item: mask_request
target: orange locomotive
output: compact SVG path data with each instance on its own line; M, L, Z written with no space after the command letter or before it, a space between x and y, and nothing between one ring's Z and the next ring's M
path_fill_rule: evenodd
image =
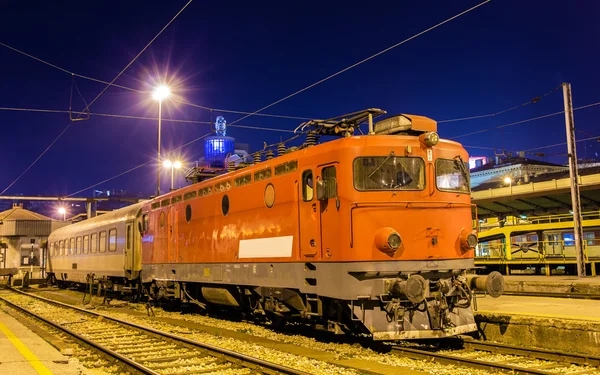
M371 109L324 121L311 121L302 125L301 131L308 132L307 141L298 149L280 149L280 155L164 195L146 203L142 208L142 281L154 298L170 296L200 304L226 306L278 322L293 319L308 319L317 327L339 332L367 335L377 340L444 337L476 330L471 305L473 287L486 289L493 296L501 295L503 280L499 273L483 278L468 277L464 271L474 268L474 250L478 239L472 229L467 153L459 143L438 139L435 121L421 116L402 115L385 119L373 125L372 119L385 111ZM368 120L369 135L352 136L356 128ZM316 137L337 135L341 138L316 145Z

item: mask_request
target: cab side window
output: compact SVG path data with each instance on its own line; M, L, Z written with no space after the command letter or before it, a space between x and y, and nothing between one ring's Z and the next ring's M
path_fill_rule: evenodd
M314 183L313 174L312 170L305 170L302 175L302 193L303 199L305 202L312 201L314 194Z

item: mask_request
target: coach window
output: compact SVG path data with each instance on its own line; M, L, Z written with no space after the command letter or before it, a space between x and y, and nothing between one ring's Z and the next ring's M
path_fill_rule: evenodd
M99 252L102 253L106 252L106 231L101 231L99 235Z
M60 256L64 255L64 241L59 241L59 254Z
M117 246L116 243L116 236L117 230L115 229L110 229L109 232L109 245L108 249L111 253L112 252L116 251Z
M307 170L303 172L302 179L302 190L303 200L307 202L312 201L314 194L313 174L312 170Z
M75 250L75 238L71 238L70 241L69 251L69 255L73 255Z
M148 231L149 227L149 218L148 214L144 214L143 217L143 230L144 232Z
M96 253L97 251L97 247L98 243L97 240L98 236L97 233L92 233L90 239L90 252L92 253Z
M83 254L88 254L89 250L89 235L87 235L83 237Z
M82 239L81 237L77 237L76 240L76 254L81 254L82 248Z

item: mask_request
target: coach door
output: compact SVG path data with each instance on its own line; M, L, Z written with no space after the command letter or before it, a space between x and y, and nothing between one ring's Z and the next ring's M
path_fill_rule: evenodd
M319 176L317 180L316 191L316 196L318 200L318 209L320 217L320 221L321 245L323 257L327 259L338 250L339 239L340 235L339 224L339 200L337 192L337 172L336 167L337 163L324 165L318 168L318 172Z
M318 211L318 202L316 198L314 189L315 175L313 169L305 169L302 173L298 203L299 205L299 221L300 251L303 258L314 259L320 255L320 217Z
M126 230L125 253L125 270L131 272L134 268L135 255L134 246L134 222L128 222L126 225Z

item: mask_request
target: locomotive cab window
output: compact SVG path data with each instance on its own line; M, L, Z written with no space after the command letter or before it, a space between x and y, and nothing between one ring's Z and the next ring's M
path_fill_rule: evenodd
M438 190L444 191L470 194L469 168L468 163L463 162L459 157L452 159L437 159L435 165L436 173L436 185Z
M115 229L110 229L109 232L109 244L108 249L111 253L112 252L116 251L117 247L117 242L116 244L117 238L117 230Z
M365 157L360 157L355 159L353 165L353 172L354 188L360 191L381 190L423 190L425 187L425 164L422 158L416 157L398 157L391 153L387 156Z
M312 201L314 194L314 183L313 174L312 170L307 170L303 172L302 177L302 193L303 199L305 202Z

